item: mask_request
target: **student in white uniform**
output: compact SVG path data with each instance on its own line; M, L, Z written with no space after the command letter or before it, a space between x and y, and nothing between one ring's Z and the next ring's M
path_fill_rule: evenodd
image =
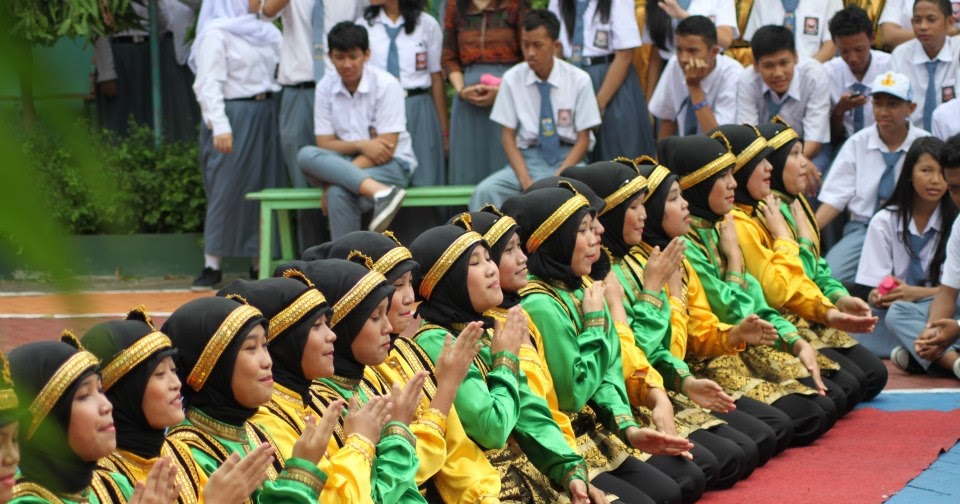
M889 333L883 320L890 305L897 300L912 302L935 295L945 254L946 232L952 225L957 211L949 196L939 161L944 142L934 137L925 137L916 140L904 158L904 166L891 199L871 220L867 231L856 277L856 283L870 288L868 300L875 314L882 317L872 334L851 334L878 357L887 357L898 343ZM888 276L895 278L896 287L881 295L877 288Z
M646 91L652 93L660 78L665 63L674 55L676 46L675 41L676 29L679 23L690 16L698 15L706 17L715 24L717 31L717 43L723 49L729 48L732 42L740 36L736 8L734 0L664 0L646 2L646 16L642 39L643 44L656 46L651 54L647 69L648 87Z
M297 164L297 155L302 146L315 144L313 118L315 86L322 78L326 71L333 71L333 67L326 57L326 35L335 24L344 21L356 21L362 14L363 0L266 0L263 5L263 15L272 21L278 15L284 28L277 79L283 87L280 99L279 122L281 148L289 185L293 187L308 187L307 180ZM297 210L298 249L302 250L327 240L327 234L323 227L322 213L318 210ZM259 3L255 1L252 6L259 10Z
M537 180L552 175L560 175L565 168L582 163L593 142L591 129L602 122L589 74L553 55L559 43L560 21L549 10L537 9L527 13L521 35L521 43L526 61L516 65L506 72L491 113L491 120L502 126L502 143L510 164L481 181L471 198L469 208L475 212L488 203L498 207L509 197L518 194Z
M960 133L960 100L952 100L937 107L934 112L932 122L932 135L945 141L949 138Z
M390 224L405 196L404 190L417 166L406 124L404 93L399 81L387 72L367 63L370 57L368 34L364 28L351 22L341 22L333 27L328 36L329 55L337 71L327 73L316 88L314 119L316 146L305 146L299 151L298 164L312 184L325 186L324 201L330 223L331 238L335 240L348 233L360 229L361 214L372 209L373 213L369 226L371 231L382 231Z
M757 124L768 122L779 114L804 140L803 155L812 161L819 152L822 144L830 141L829 119L830 109L830 79L820 63L810 58L798 58L793 35L787 28L780 26L764 26L755 33L750 43L755 63L741 75L738 84L738 103L736 123Z
M911 372L920 372L924 370L932 374L944 374L960 378L960 344L957 339L960 334L960 310L957 305L960 288L960 219L954 219L947 242L939 288L935 296L915 302L897 301L889 308L886 319L887 328L900 343L900 347L891 353L891 361L899 368ZM960 137L951 137L941 151L940 163L953 205L960 205L960 150Z
M885 46L893 48L907 41L915 38L912 24L914 0L886 0L878 22L881 39ZM954 22L948 29L948 34L952 36L960 34L960 1L950 1Z
M280 89L274 78L282 36L276 27L248 12L249 6L245 0L205 0L202 4L196 30L197 34L188 61L197 75L193 87L204 118L200 133L200 160L203 171L207 205L204 226L204 268L193 284L194 290L211 289L222 280L220 265L222 257L248 257L257 265L259 222L259 205L245 199L245 194L278 185L282 178L280 148L277 127L277 104L275 96ZM251 265L251 277L256 278L256 272Z
M444 142L449 133L445 87L440 63L443 39L443 34L439 22L424 11L424 0L373 0L372 5L366 8L362 20L357 22L368 30L371 55L370 64L387 71L399 79L405 93L407 128L412 140L413 149L418 162L418 167L411 181L414 186L442 185L446 183L445 156Z
M680 135L702 134L720 125L734 123L737 109L737 89L732 83L737 82L744 70L738 61L719 54L720 47L717 43L717 28L707 17L697 15L688 17L678 24L676 32L676 54L670 58L650 102L650 112L661 121L658 138Z
M917 107L910 119L917 126L929 131L932 127L933 112L937 106L953 99L956 94L958 63L960 56L960 40L947 34L948 28L952 24L950 3L946 0L918 0L914 6L914 30L918 37L900 45L892 52L890 70L906 75L913 84L915 100Z
M763 1L754 1L743 35L744 40L751 42L757 30L766 25L784 26L791 30L795 37L795 44L799 56L813 58L823 63L832 58L836 50L828 26L829 20L844 7L842 0L767 0Z
M854 281L869 219L893 196L895 183L903 167L904 155L916 139L930 134L908 122L909 115L916 107L910 81L902 74L890 72L877 77L870 88L875 124L856 133L844 143L827 174L819 196L821 203L815 214L817 222L821 230L844 211L848 211L850 220L843 229L843 237L825 256L834 278L848 285Z
M873 24L864 10L856 6L850 6L840 11L830 20L829 27L834 43L837 47L839 55L824 64L824 68L831 79L831 100L833 107L831 114L831 131L835 146L858 131L874 123L872 107L870 100L870 86L877 76L888 71L890 54L870 48L873 42Z
M645 98L633 62L634 49L641 45L640 33L635 20L633 0L550 0L549 9L561 20L560 39L563 49L563 56L566 61L584 70L590 75L603 121L596 135L596 145L589 157L593 160L609 160L621 156L632 158L655 153L654 137Z

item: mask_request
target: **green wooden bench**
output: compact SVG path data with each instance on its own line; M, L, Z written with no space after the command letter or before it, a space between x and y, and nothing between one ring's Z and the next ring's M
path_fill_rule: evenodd
M319 209L323 192L322 188L272 188L247 194L246 199L260 201L259 277L264 278L270 277L276 264L296 259L291 224L291 210ZM407 193L402 205L404 207L430 207L463 206L467 205L475 188L472 184L457 186L437 186L411 187L406 189ZM273 212L277 212L281 254L277 261L272 261Z

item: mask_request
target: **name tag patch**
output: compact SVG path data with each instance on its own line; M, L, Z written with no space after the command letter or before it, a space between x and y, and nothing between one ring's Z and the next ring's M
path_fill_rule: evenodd
M557 122L559 127L572 127L572 109L558 109Z
M955 86L944 86L941 90L941 103L945 103L950 101L955 98Z
M820 18L813 16L808 16L804 18L803 33L806 35L819 35L819 28Z
M594 47L602 49L608 49L610 40L610 31L604 30L597 30L595 33L595 37L593 43Z
M416 55L416 71L423 71L427 69L427 56L426 52L417 52Z

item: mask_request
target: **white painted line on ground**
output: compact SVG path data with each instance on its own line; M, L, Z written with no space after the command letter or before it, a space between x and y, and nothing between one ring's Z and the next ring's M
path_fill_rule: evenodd
M94 313L72 314L38 314L34 313L28 314L0 314L0 319L60 319L83 318L105 318L124 317L128 314L125 312L121 313ZM149 312L150 317L169 317L172 312Z
M0 292L0 297L28 297L52 295L59 295L63 296L74 295L109 294L145 294L168 293L186 293L195 292L188 288L180 289L155 289L133 290L92 290L65 292L49 291L2 292Z
M934 388L930 389L901 389L883 390L880 394L895 394L918 393L960 393L960 388Z

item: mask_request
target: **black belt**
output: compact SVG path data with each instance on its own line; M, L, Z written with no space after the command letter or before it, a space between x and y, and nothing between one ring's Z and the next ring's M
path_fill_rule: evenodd
M577 64L582 67L603 64L607 64L613 62L616 54L610 54L605 56L585 57L581 57Z
M263 92L252 96L237 98L226 99L225 101L264 101L273 98L273 92Z
M115 36L110 39L111 43L127 43L138 44L150 41L149 40L149 35L131 35L129 36Z
M305 89L314 89L317 83L313 81L305 81L296 84L286 85L282 86L288 88Z
M404 89L405 97L411 97L427 93L432 89L428 87L429 88L422 88Z

